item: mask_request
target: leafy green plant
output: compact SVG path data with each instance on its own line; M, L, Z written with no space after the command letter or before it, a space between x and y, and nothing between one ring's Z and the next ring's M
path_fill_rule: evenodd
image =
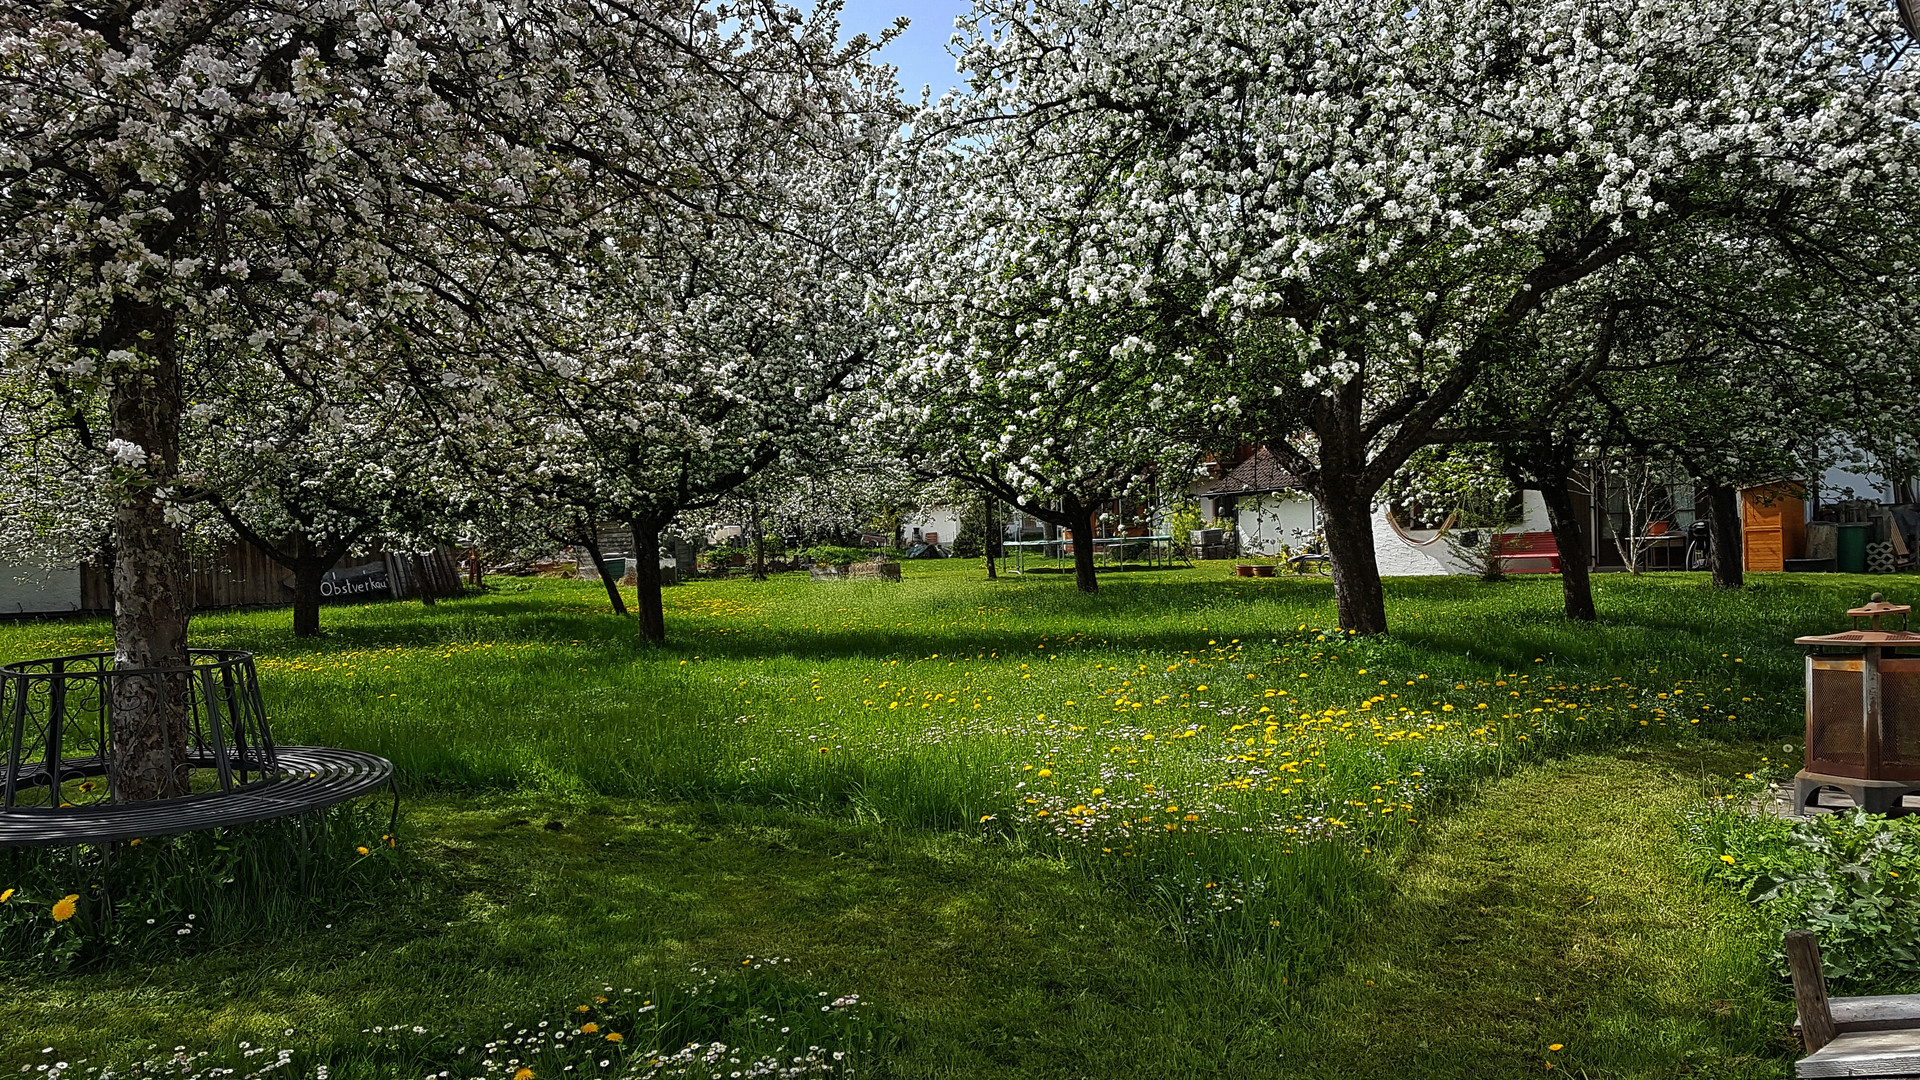
M798 555L816 564L836 566L846 566L858 562L866 562L881 558L899 558L900 552L896 549L884 549L851 547L831 545L819 545L798 551Z
M28 850L16 853L2 872L9 878L0 888L0 960L57 967L83 966L93 961L218 946L263 933L285 931L369 901L397 879L401 855L385 806L363 801L303 816L130 842Z
M1819 936L1828 977L1839 984L1863 987L1920 975L1920 817L1888 818L1855 810L1795 822L1723 808L1697 815L1691 826L1708 876L1740 889L1782 933L1789 928L1809 929ZM1784 955L1776 953L1776 965L1784 972Z

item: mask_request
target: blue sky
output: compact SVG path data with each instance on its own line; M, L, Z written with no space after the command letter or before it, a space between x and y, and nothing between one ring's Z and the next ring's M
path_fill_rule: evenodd
M916 101L922 84L932 84L935 97L958 82L951 57L946 51L955 18L971 10L969 0L848 0L842 14L842 40L863 32L875 37L898 16L907 15L912 23L904 35L880 53L881 59L898 67L903 96Z

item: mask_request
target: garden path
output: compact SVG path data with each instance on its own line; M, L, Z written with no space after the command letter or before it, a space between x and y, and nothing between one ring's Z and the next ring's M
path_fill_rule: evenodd
M1444 820L1402 869L1395 898L1357 936L1349 961L1305 991L1302 1013L1288 1025L1286 1057L1301 1062L1297 1076L1317 1078L1460 1078L1560 1073L1577 1077L1778 1077L1789 1067L1791 999L1767 993L1772 981L1760 970L1759 933L1749 909L1727 891L1701 883L1678 862L1680 811L1703 791L1705 777L1737 774L1754 758L1748 748L1691 747L1580 756L1542 765L1489 784L1472 802Z

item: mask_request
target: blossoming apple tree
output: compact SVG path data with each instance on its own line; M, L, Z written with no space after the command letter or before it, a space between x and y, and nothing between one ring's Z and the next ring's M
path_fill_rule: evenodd
M1704 7L1682 0L1647 0L1599 6L1568 0L1419 4L1404 0L1022 2L982 0L964 26L963 59L974 92L928 111L918 133L959 148L969 210L998 224L985 244L956 254L1006 272L980 275L968 294L992 310L1038 283L1063 313L1126 301L1205 315L1206 337L1185 351L1211 358L1186 391L1232 407L1242 432L1267 446L1319 501L1343 627L1364 634L1387 629L1369 516L1376 491L1501 358L1500 343L1559 291L1674 244L1785 245L1835 219L1894 212L1916 165L1916 67L1892 7L1781 0ZM945 255L943 240L927 239L927 265Z
M161 0L155 4L5 3L0 16L0 317L9 376L66 418L83 466L108 481L117 663L137 670L181 665L190 615L184 577L183 429L192 385L217 385L224 364L270 353L291 397L300 395L318 373L406 361L409 375L435 367L449 384L488 390L490 362L450 334L517 324L590 274L612 235L648 219L697 233L716 189L750 202L739 164L818 126L821 46L797 12L769 2L710 9L688 0L645 6L540 0L512 7L385 0ZM184 682L169 675L115 679L111 787L121 801L181 794L185 784Z

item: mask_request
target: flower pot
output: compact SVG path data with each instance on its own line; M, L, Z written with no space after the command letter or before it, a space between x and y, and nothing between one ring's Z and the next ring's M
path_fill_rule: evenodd
M1664 521L1656 521L1648 523L1647 535L1652 536L1658 536L1665 535L1669 530L1671 523Z
M1254 577L1269 578L1275 576L1275 566L1271 564L1256 564L1251 567Z
M1235 569L1236 576L1241 577L1254 577L1256 568L1253 564L1236 564Z

